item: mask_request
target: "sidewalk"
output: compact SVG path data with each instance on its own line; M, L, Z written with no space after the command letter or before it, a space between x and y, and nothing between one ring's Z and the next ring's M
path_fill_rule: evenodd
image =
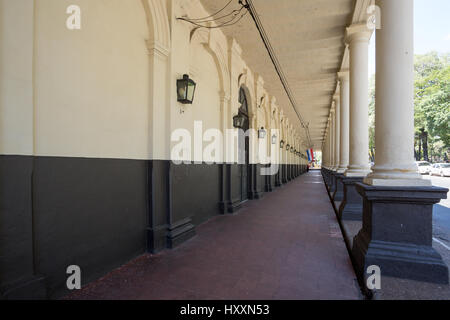
M266 193L262 200L250 201L234 215L219 216L197 227L197 236L173 250L168 250L156 255L144 255L113 271L101 279L88 285L64 299L255 299L362 299L360 292L347 250L325 187L319 171L311 171L271 193Z

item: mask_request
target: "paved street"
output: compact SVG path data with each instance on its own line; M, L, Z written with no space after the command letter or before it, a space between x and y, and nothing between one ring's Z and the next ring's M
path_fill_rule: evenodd
M434 206L433 215L433 228L434 246L444 257L448 261L450 261L450 195L450 191L447 195L447 199L443 200L438 204ZM434 186L444 187L450 189L450 177L445 177L431 176L427 175L423 178L432 180Z

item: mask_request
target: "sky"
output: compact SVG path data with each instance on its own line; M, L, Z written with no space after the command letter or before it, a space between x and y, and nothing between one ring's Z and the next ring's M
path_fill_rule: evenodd
M442 53L450 52L450 0L414 0L414 36L415 54L424 54L431 51L436 51ZM373 36L370 43L369 52L369 75L375 74L375 36Z

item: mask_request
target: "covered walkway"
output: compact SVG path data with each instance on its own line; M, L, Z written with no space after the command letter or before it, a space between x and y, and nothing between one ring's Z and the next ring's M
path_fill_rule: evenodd
M259 201L250 201L234 215L219 216L205 223L197 228L197 236L173 250L167 250L155 255L144 255L69 296L65 299L358 299L362 298L345 244L319 171L312 171L269 193Z

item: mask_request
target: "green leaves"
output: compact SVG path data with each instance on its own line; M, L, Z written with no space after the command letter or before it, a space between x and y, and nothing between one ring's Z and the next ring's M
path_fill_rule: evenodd
M450 71L449 54L440 55L434 52L424 55L417 55L415 58L415 121L416 133L420 128L424 128L430 134L432 141L442 141L444 150L450 148L450 134L449 130L450 116Z
M415 56L414 70L415 74L415 126L416 136L420 135L420 129L425 129L429 136L429 142L435 156L443 158L445 153L450 149L450 132L449 128L450 118L450 53L440 54L436 52L431 52L427 54ZM369 93L369 145L370 149L375 148L375 76L370 80Z

